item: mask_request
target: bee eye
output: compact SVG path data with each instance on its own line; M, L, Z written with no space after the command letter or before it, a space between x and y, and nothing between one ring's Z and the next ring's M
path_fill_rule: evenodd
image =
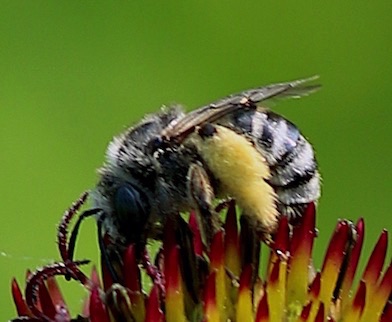
M143 193L135 187L129 184L120 187L116 192L114 198L114 203L117 219L119 222L119 228L122 233L127 239L129 241L136 241L136 239L140 237L144 230L140 228L145 226L148 218L149 208L148 203Z

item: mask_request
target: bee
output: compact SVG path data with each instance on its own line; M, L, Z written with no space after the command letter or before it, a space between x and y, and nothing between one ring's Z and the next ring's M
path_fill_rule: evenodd
M107 250L103 236L109 236L112 244L119 247L135 243L143 247L149 238L160 239L165 221L183 212L196 210L203 235L203 240L207 243L218 228L219 218L214 210L213 203L216 198L233 198L259 234L269 234L275 231L279 216L287 216L293 223L299 218L307 205L318 200L320 193L320 178L313 148L293 123L261 105L264 101L275 98L300 97L317 90L320 86L310 84L316 77L289 82L273 84L232 95L187 113L177 106L163 109L158 113L147 116L139 123L113 139L107 149L105 165L99 169L100 179L92 195L94 207L88 215L94 214L98 222L98 236L102 254Z
M299 97L314 91L319 86L306 84L311 78L257 88L232 95L186 114L179 106L165 109L158 113L146 116L140 123L114 138L108 146L105 165L99 170L100 180L93 194L94 206L101 210L98 215L102 220L104 230L114 239L127 243L158 236L165 219L191 209L197 209L206 230L214 229L214 213L211 202L217 197L232 197L248 217L255 223L257 230L271 232L275 230L278 216L283 215L295 221L307 204L317 200L320 195L320 178L312 146L304 137L296 126L283 117L258 105L267 99L283 97Z

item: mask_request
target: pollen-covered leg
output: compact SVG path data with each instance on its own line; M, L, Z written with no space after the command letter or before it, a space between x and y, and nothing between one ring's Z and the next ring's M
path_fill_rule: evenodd
M188 177L188 190L190 194L190 197L193 201L196 209L198 221L201 228L202 239L204 244L208 247L214 234L218 229L220 220L218 214L213 210L212 201L215 196L206 171L200 166L196 164L192 164L189 170Z
M273 188L267 181L271 176L269 166L266 160L260 152L249 139L235 132L228 128L214 124L204 124L190 138L191 142L196 145L200 154L210 170L219 183L218 192L222 197L230 197L235 199L237 203L244 213L255 226L256 230L263 233L270 233L275 231L277 224L278 212L276 208L276 194Z

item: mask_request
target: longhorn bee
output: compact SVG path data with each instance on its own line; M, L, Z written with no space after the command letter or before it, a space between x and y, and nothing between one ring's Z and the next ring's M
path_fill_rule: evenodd
M192 209L196 210L202 227L204 238L207 242L217 228L217 215L214 211L213 202L215 198L233 198L259 233L273 233L279 216L288 216L292 223L299 218L307 204L317 201L320 195L320 177L312 146L304 137L296 126L283 117L261 106L261 102L274 98L301 97L318 89L319 85L308 85L314 78L274 84L232 95L188 113L177 107L162 109L159 113L146 116L141 122L113 139L107 148L106 162L100 170L100 180L92 195L95 208L89 212L97 217L101 250L106 248L101 237L107 234L115 245L127 245L135 243L143 246L148 238L159 239L166 219Z

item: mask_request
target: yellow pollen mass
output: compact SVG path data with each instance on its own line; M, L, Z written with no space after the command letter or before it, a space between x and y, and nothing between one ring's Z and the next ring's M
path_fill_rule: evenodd
M273 231L276 225L278 213L275 205L276 195L273 188L264 180L270 178L270 171L265 159L244 136L240 135L229 129L218 125L214 125L217 132L211 136L202 138L196 133L192 135L191 141L195 144L210 170L219 181L219 193L234 198L245 214L256 220L261 229L268 231Z

